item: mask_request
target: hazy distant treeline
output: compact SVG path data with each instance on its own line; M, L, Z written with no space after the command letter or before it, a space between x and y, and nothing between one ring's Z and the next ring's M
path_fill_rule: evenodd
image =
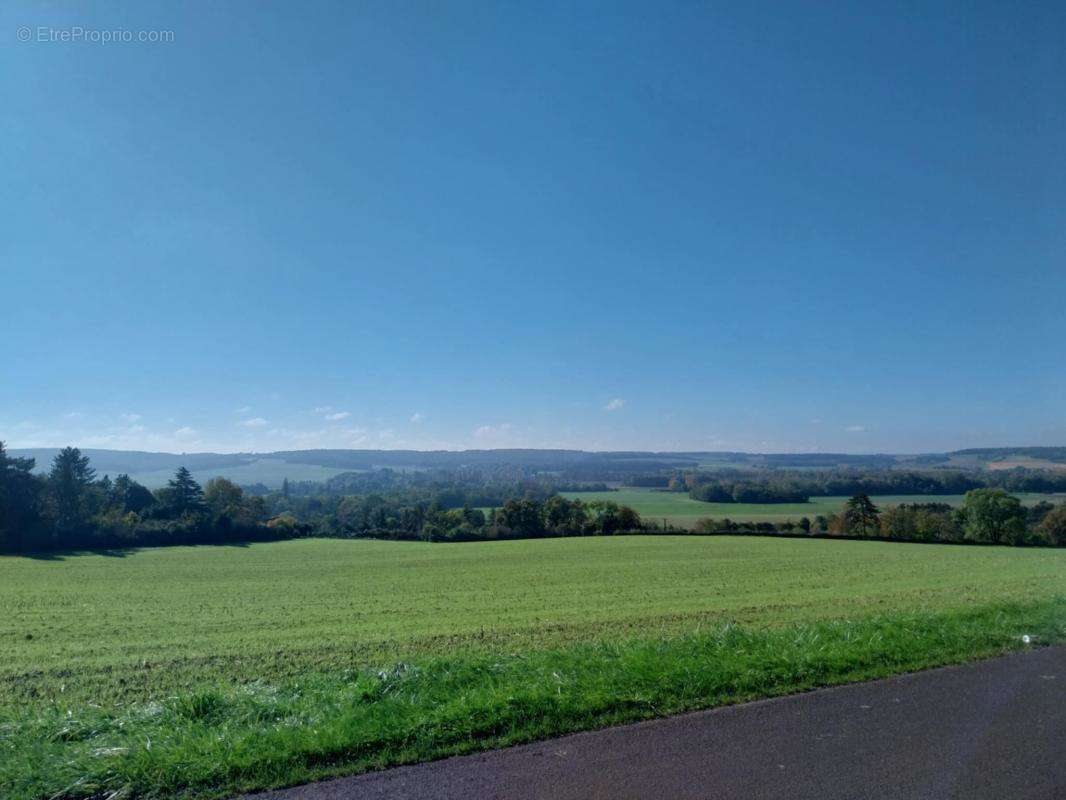
M304 513L300 518L291 511L282 511L280 518L291 517L293 524L309 525L311 535L347 538L367 537L435 541L461 541L568 536L612 535L623 532L640 532L645 525L634 509L607 501L583 502L579 500L570 501L558 495L543 499L526 498L506 500L500 507L486 511L468 506L449 509L436 504L412 503L397 497L371 495L336 498L312 498L309 504L298 503L293 510Z
M1050 493L1066 491L1066 472L1024 469L997 471L932 470L928 471L894 470L817 470L803 471L722 469L713 471L664 472L632 476L626 481L627 485L686 492L695 500L725 503L789 503L804 502L815 496L890 495L939 495L962 494L979 488L1000 488L1010 492Z
M544 500L560 491L602 491L608 488L603 482L574 483L551 475L524 477L507 468L447 470L401 471L384 468L370 471L342 473L322 481L284 481L280 491L283 496L292 498L299 497L341 496L379 494L403 494L412 501L436 503L446 508L457 508L462 506L487 507L501 505L509 499L528 497ZM273 491L260 484L245 488L255 494L270 495Z

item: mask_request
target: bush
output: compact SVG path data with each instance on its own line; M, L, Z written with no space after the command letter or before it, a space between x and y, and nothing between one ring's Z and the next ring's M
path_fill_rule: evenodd
M1050 544L1057 546L1066 546L1066 502L1056 506L1050 511L1046 513L1037 528L1037 533Z
M1021 544L1025 537L1025 511L1019 499L1000 489L976 489L967 493L962 507L956 512L958 520L961 524L966 538L979 542Z

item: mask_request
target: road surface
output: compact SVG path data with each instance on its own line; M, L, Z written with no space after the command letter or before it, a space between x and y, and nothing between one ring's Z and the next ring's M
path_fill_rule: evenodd
M721 800L767 798L796 800L842 798L1043 800L1066 797L1066 648L1056 646L977 663L573 735L540 743L318 783L255 796L257 800L552 800Z

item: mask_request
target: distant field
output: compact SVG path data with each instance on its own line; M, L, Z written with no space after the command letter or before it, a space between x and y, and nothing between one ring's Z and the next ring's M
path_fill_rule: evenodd
M195 478L201 483L205 483L212 478L222 476L243 486L261 483L271 488L279 488L286 478L291 481L324 481L347 470L308 464L287 462L280 459L261 459L243 465L191 470ZM134 479L153 489L163 486L173 477L174 471L168 469L131 474Z
M813 497L808 503L774 504L710 503L690 499L686 493L664 492L652 490L627 488L611 492L564 492L564 496L570 499L595 500L608 500L630 506L649 521L660 522L664 518L672 525L689 528L702 517L729 518L735 521L765 521L778 522L791 519L797 521L804 516L812 519L819 514L826 515L841 511L848 497ZM887 507L903 503L936 502L960 505L964 495L890 495L886 496L875 496L871 499L880 507ZM1066 501L1066 494L1019 494L1025 504L1030 505L1045 499L1052 503Z
M1066 463L1052 461L1045 459L1038 459L1026 456L1015 456L996 461L990 461L985 465L988 470L1006 470L1018 468L1057 470L1062 471L1066 470Z
M182 797L211 799L333 775L521 742L565 732L987 656L1022 647L1021 631L1047 643L1063 637L1066 550L977 547L732 537L636 536L443 544L340 540L301 540L236 547L159 548L127 553L0 559L0 795L13 800Z

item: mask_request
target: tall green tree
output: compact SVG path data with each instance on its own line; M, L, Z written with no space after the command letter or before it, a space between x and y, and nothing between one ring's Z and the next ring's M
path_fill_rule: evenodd
M125 474L121 474L114 480L111 490L109 500L112 505L120 507L123 512L131 512L140 513L154 504L155 500L152 494L148 489Z
M541 505L533 500L525 499L521 500L510 500L496 512L496 523L509 529L519 535L531 536L543 533L544 527Z
M204 490L204 501L212 513L219 516L237 517L244 499L244 492L237 484L223 477L215 477L208 481Z
M89 506L90 496L90 488L95 478L95 470L91 467L89 458L82 455L78 448L65 447L54 457L48 480L51 496L55 506L57 527L64 530L72 530L82 526L87 522L92 510Z
M845 511L845 516L848 532L856 532L865 537L878 530L879 524L879 510L866 494L861 493L855 495L848 500Z
M1011 543L1021 542L1025 534L1026 513L1019 499L998 488L982 488L967 492L958 514L966 538L974 541L998 544L1002 542Z
M1036 530L1052 544L1060 546L1066 545L1066 502L1056 506L1050 511L1044 515Z
M191 473L186 467L182 466L175 472L175 477L168 482L167 502L171 513L178 516L188 513L199 513L205 510L204 494L200 485L196 482Z
M232 481L222 477L215 477L208 481L204 489L204 499L207 509L211 512L215 528L226 529L235 527L250 528L265 520L267 516L264 498L246 495L243 489Z
M19 549L28 544L39 523L39 480L32 473L36 461L31 458L12 458L7 455L4 443L0 440L0 549Z

